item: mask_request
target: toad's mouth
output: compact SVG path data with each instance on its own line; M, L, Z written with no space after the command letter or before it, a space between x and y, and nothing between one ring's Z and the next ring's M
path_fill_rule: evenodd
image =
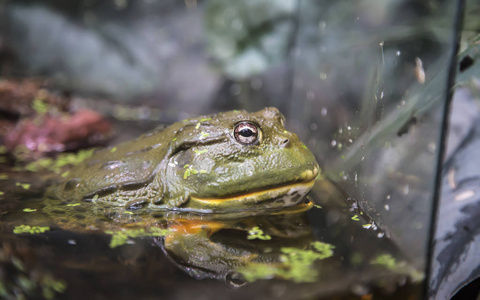
M190 196L188 207L192 209L202 209L200 210L210 209L214 212L227 211L250 210L277 209L288 207L299 203L312 188L315 182L315 179L304 182L299 182L287 185L281 186L229 197L213 198L203 198L195 196Z

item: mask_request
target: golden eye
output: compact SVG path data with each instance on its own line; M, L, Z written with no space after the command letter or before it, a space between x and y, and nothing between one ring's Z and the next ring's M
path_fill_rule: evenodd
M247 145L253 145L257 143L258 141L259 135L259 131L257 126L249 122L239 122L235 127L234 132L234 136L237 142Z

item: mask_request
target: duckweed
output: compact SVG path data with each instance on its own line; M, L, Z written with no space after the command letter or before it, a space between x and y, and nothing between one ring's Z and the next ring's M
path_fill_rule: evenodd
M16 234L28 233L33 234L43 233L50 230L50 229L47 225L47 227L34 226L24 225L19 225L14 228L13 233Z
M378 256L370 262L372 263L370 264L380 265L385 267L388 269L394 269L397 264L396 259L389 254L383 254Z
M253 227L248 233L247 239L251 240L253 239L270 240L271 238L271 236L267 234L264 234L263 230L256 226L257 227Z
M137 229L133 229L114 231L105 231L106 234L113 235L110 244L110 248L114 248L118 246L122 246L128 242L130 238L147 237L153 237L164 236L171 232L167 229L163 229L155 227L150 227L147 232L144 228Z
M192 167L194 166L187 164L184 167L185 170L183 178L186 179L191 175L203 174L207 173L207 170L198 170Z
M209 151L206 149L202 150L195 150L193 151L197 154L201 154L206 153Z
M27 183L22 183L18 182L17 181L16 186L20 186L24 189L27 190L29 189L31 185Z
M48 104L45 102L44 102L42 98L35 98L32 103L32 107L38 115L39 114L45 114L48 110Z
M285 247L281 248L280 263L275 265L264 263L251 263L244 267L239 268L238 271L243 274L246 280L250 282L260 279L266 279L276 277L294 281L297 282L314 282L318 276L318 271L312 268L311 265L317 260L322 260L332 256L334 247L333 245L317 241L310 244L312 250L304 250L291 247Z
M209 136L210 136L210 134L203 131L202 131L199 140L200 138L200 140L205 138Z
M376 265L382 266L390 270L397 272L397 273L409 275L414 282L418 282L424 279L424 274L410 266L404 261L399 262L390 254L382 254L370 261L371 264Z
M30 163L25 166L25 169L32 172L36 172L45 170L54 172L59 173L63 167L70 165L76 165L88 158L92 156L94 148L86 150L82 150L77 153L63 153L58 156L57 159L45 158L40 159Z
M66 283L65 282L61 280L57 280L49 276L46 276L42 281L42 295L47 299L52 299L54 298L56 293L64 293L67 287Z

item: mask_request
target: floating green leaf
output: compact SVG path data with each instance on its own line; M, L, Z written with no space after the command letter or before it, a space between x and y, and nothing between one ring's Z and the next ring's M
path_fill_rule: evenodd
M359 216L358 215L354 215L354 216L350 218L355 221L359 221Z
M186 179L191 175L196 175L200 173L207 173L207 171L205 170L200 170L200 171L192 167L194 166L187 164L184 167L185 170L183 178Z
M58 173L60 172L62 167L69 165L76 165L88 158L93 154L94 149L90 149L88 150L80 150L77 154L71 153L63 153L58 156L56 160L49 158L43 158L30 163L25 166L25 169L32 172L36 172L46 170Z
M193 151L197 154L201 154L206 153L209 151L206 149L202 150L195 150Z
M54 299L55 297L55 293L64 293L66 289L67 286L65 282L61 280L57 280L50 276L46 276L42 281L42 294L44 298L49 299Z
M43 233L50 230L50 228L48 227L33 226L25 225L19 225L21 226L16 226L13 231L14 234L18 234L27 233L34 234Z
M370 264L380 265L385 267L388 269L394 269L397 264L396 260L392 255L388 254L383 254L378 256L370 262L372 263Z
M313 282L317 279L318 273L315 269L311 268L311 265L317 260L325 259L332 256L334 247L333 245L317 241L310 244L312 250L305 250L292 247L281 247L280 264L255 263L251 263L246 266L239 268L238 271L243 274L246 280L250 282L260 279L266 279L276 277L295 281L296 282Z
M48 110L48 104L45 102L40 98L35 98L32 103L32 107L37 113L38 114L45 114Z
M37 211L37 209L25 208L22 210L25 212L33 212Z
M31 185L27 183L22 183L18 182L17 181L16 186L20 186L24 189L27 190L29 189Z
M106 234L112 235L112 239L110 243L110 248L114 248L126 244L129 239L132 238L144 237L148 236L152 237L165 236L171 232L167 229L158 228L154 227L150 227L147 232L144 228L136 229L130 229L115 231L105 231Z
M263 230L256 226L257 227L253 227L248 233L247 239L251 240L252 239L270 240L271 238L271 236L267 234L264 234Z
M408 264L407 262L403 261L398 261L390 254L382 254L370 261L371 264L376 265L382 266L397 273L409 275L414 282L418 282L424 279L424 274Z
M209 136L210 136L210 134L203 131L202 131L199 139L201 140Z

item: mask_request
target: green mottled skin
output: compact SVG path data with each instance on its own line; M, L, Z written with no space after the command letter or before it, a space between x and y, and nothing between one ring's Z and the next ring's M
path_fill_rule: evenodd
M166 210L190 210L190 196L202 198L226 198L314 179L304 174L317 175L318 165L313 155L298 138L294 133L286 131L283 125L284 116L276 108L266 108L258 112L234 111L188 119L174 124L162 130L155 130L134 140L123 143L115 147L98 151L89 159L72 169L64 183L50 190L50 196L68 203L92 202L99 206L118 207L129 209L143 208ZM258 125L262 135L257 145L245 145L236 141L233 134L234 126L241 121L248 121ZM229 207L224 207L221 203L216 205L215 212L229 211ZM263 209L261 208L246 207L246 209ZM201 211L197 204L196 211Z

